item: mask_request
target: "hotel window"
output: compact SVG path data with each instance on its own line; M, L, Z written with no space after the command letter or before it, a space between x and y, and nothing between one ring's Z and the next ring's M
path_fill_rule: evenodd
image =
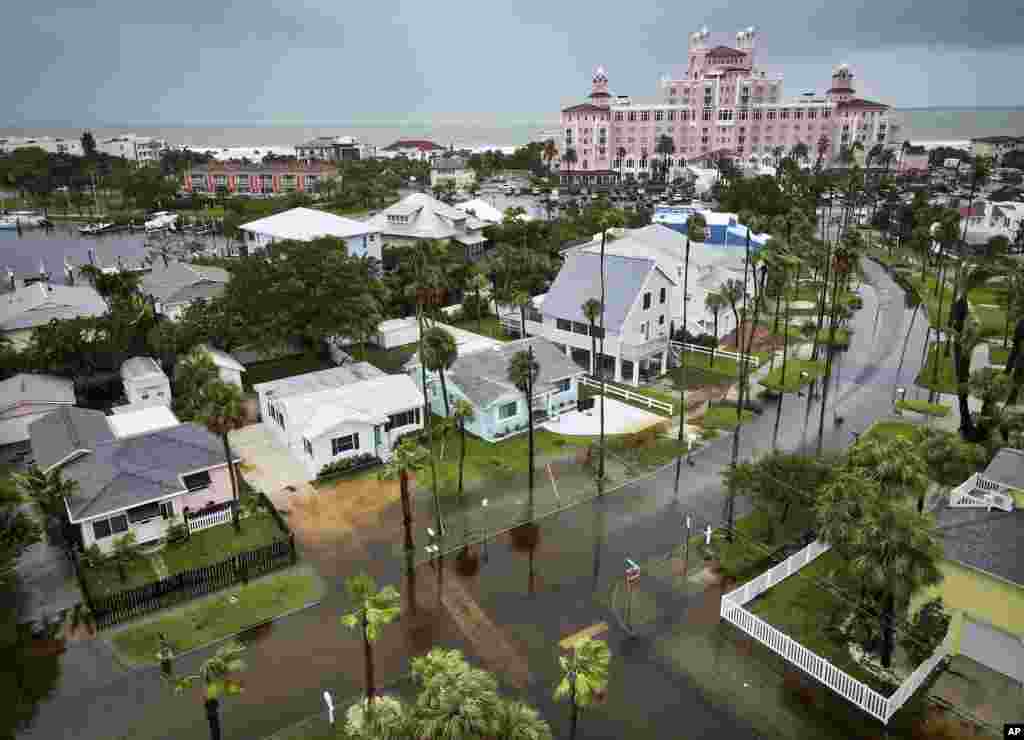
M209 471L202 471L183 476L183 482L186 488L190 493L208 488L211 484L211 479Z
M823 119L827 119L831 117L831 113L830 109L824 109L822 112L822 117Z
M643 310L647 310L650 309L652 301L652 296L650 292L645 292L643 295Z
M667 120L672 122L675 118L675 111L671 110L670 109L667 113Z
M332 456L335 456L343 452L355 450L359 449L359 434L355 433L331 439L332 449Z
M666 288L662 287L659 292L659 303L663 305L666 301L667 293Z
M753 119L754 121L758 121L762 120L762 111L760 110L754 110L753 113Z
M745 108L738 110L738 119L742 121L748 120L748 110Z
M674 88L670 88L669 94L673 96L677 95L676 88L672 87Z
M499 411L498 415L500 420L512 418L517 415L517 402L513 401L499 407Z
M663 313L659 318L659 325L664 325L665 321L665 316Z
M309 440L303 437L303 443L304 451L311 457L313 457L313 449L311 444Z
M244 193L249 191L249 178L246 176L236 177L236 190L240 193Z
M662 121L664 117L664 115L663 111L659 110L655 112L655 120L658 121Z
M782 109L780 112L780 118L783 120L788 120L790 111L786 109Z
M572 327L571 325L571 321L565 319L558 318L556 321L556 329L564 331L571 331Z
M650 115L648 111L641 111L640 114L640 119L642 122L649 121L649 115Z
M712 120L712 111L710 108L706 108L703 112L703 120L708 121Z
M635 166L635 161L632 159L627 159L626 162L626 167L630 169L634 168Z
M768 110L767 113L767 117L766 115L768 121L772 121L776 120L776 111L774 110Z
M813 109L809 109L807 112L807 118L810 120L814 120L816 117L816 111Z
M705 146L708 144L708 136L704 134L701 138L701 144Z
M733 120L733 111L730 109L720 109L718 119L720 121L729 121Z
M634 111L629 111L627 114L627 120L633 123L636 119L636 112Z
M802 120L804 116L804 112L802 109L798 109L794 111L794 118L797 120Z
M647 169L648 163L646 159L641 159L638 164L639 169Z
M623 119L623 113L620 111L616 112L615 112L614 116L616 121L622 121Z

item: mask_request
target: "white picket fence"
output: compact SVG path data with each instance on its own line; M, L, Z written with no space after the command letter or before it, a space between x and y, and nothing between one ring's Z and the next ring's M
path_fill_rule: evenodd
M744 356L749 367L756 368L761 364L759 358L753 355L746 355L739 353L716 349L713 353L715 357L721 357L731 359L738 363L742 363ZM703 346L687 343L683 343L672 341L671 345L677 356L683 352L689 352L710 356L712 355L712 351Z
M960 508L984 508L989 509L996 508L1009 512L1014 511L1014 497L1010 494L1011 489L1003 484L989 480L976 473L971 475L968 479L951 491L949 499L949 506Z
M650 410L657 411L670 417L674 414L674 408L672 404L641 394L635 393L621 387L605 382L603 391L609 396L616 396L630 402L646 406ZM581 376L580 381L584 386L600 390L602 384L585 376Z
M231 508L227 507L216 511L192 517L185 518L190 534L218 525L227 523L231 521L232 513Z
M755 639L835 692L885 724L925 681L930 673L950 651L951 631L931 657L919 666L890 697L886 697L802 645L744 608L745 604L799 570L830 549L827 543L815 541L756 578L721 597L720 616Z

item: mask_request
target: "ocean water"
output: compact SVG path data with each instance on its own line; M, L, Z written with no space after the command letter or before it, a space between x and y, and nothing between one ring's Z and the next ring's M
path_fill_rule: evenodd
M188 145L193 148L242 147L292 147L316 136L352 135L371 145L385 146L401 138L428 138L440 144L470 147L513 147L538 139L543 131L558 130L559 122L555 114L539 114L535 116L525 116L505 124L490 117L486 120L448 119L383 122L328 126L262 125L215 127L173 126L122 126L91 129L97 137L111 136L126 132L163 138L174 144ZM903 125L904 138L914 143L964 142L973 137L996 135L1024 135L1024 108L957 108L943 108L894 110L894 118ZM1 128L0 135L79 137L82 130L74 128Z

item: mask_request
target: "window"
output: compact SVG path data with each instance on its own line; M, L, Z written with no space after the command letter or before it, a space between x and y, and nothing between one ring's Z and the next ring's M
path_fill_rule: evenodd
M731 121L733 118L733 111L730 109L720 109L718 119L720 121Z
M816 118L816 110L812 109L811 109L807 111L807 117L810 121Z
M604 329L600 327L595 326L591 332L591 336L597 339L604 339Z
M822 112L822 119L826 119L830 118L832 112L828 109L824 109Z
M175 516L174 505L173 501L169 501L160 502L160 514L165 519L170 519Z
M356 433L339 437L331 440L332 446L332 455L335 456L343 452L359 449L359 435Z
M517 416L517 402L513 401L499 407L499 419L502 420L511 418Z
M641 111L640 114L640 120L645 122L650 120L649 119L650 115L649 111Z
M655 112L655 120L658 121L662 121L664 117L664 112L660 110L659 110Z
M631 122L635 121L636 119L636 112L634 111L629 111L627 114L627 120Z
M571 323L569 320L558 318L560 319L556 319L556 328L560 330L567 331L571 331Z
M577 334L588 335L588 325L585 323L577 322L573 321L572 324L572 331Z
M526 312L527 320L537 323L543 323L543 317L540 311L535 308L537 307L529 306Z
M663 305L666 301L667 292L665 287L661 287L659 293L659 303Z
M393 429L412 425L419 424L421 419L421 411L418 407L394 415L390 415L385 430L390 431Z
M758 121L762 120L762 111L760 110L754 110L753 113L753 120Z
M623 119L623 113L620 111L615 113L615 120L618 121L622 121Z
M303 443L304 451L311 457L313 457L313 450L311 442L307 439L303 437Z
M665 321L665 316L663 313L659 318L659 325L664 325Z
M789 111L785 109L784 109L780 111L780 118L783 120L788 120L789 118Z
M555 392L560 393L568 392L571 388L571 379L567 378L566 379L560 380L555 383Z
M643 296L643 309L648 310L651 306L652 301L652 297L650 292L645 292Z
M712 112L710 108L706 108L703 112L703 117L702 117L704 121L710 121L712 118Z
M104 520L98 520L93 522L94 538L98 540L108 537L115 534L119 534L127 531L128 527L128 522L127 518L123 513Z
M135 507L127 510L127 514L128 518L131 523L138 523L145 522L160 516L160 507L159 503L153 503Z
M211 478L208 470L190 474L183 476L183 481L188 491L192 492L208 488L211 484Z
M772 121L776 120L776 111L774 110L768 110L767 113L767 119L768 121Z
M675 111L670 109L667 113L667 120L672 122L675 118Z

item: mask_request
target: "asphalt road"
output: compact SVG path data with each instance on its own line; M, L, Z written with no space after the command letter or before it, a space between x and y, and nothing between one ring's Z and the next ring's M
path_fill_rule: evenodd
M662 553L679 541L681 514L690 511L700 523L722 520L721 472L731 460L732 437L722 436L700 452L693 467L684 466L681 490L674 492L674 465L608 496L555 516L542 525L545 543L530 560L530 577L524 577L525 558L498 541L491 544L486 583L478 588L480 603L499 629L507 630L531 657L531 672L538 674L526 692L546 717L557 725L565 713L550 703L553 657L547 659L551 639L574 625L605 618L586 595L596 593L612 578L619 578L623 556L642 560ZM405 584L402 562L391 545L367 542L365 560L356 562L345 552L319 554L329 592L320 606L281 620L248 640L246 694L224 702L222 716L225 740L261 738L322 709L321 691L329 687L339 698L359 693L362 675L361 646L337 621L345 609L343 577L366 569L382 582ZM154 668L131 672L118 668L102 640L74 645L62 658L62 675L56 692L41 704L34 724L19 737L106 740L117 738L199 739L209 736L202 708L195 697L175 697ZM926 327L924 317L905 307L902 291L873 262L865 262L864 307L854 315L852 347L837 359L826 396L822 443L825 450L842 450L876 418L889 414L897 386L910 386L920 366ZM618 675L631 677L620 690L631 693L641 718L649 713L672 730L683 717L691 735L753 736L754 732L730 716L728 707L715 707L689 682L654 669L642 648L621 643L622 635L614 635ZM785 396L779 417L773 404L740 431L740 459L746 459L771 449L776 433L779 449L817 449L821 416L820 396ZM391 627L377 647L382 679L401 673L416 640L459 647L486 664L487 646L466 639L441 612L416 637ZM587 726L587 737L622 737L628 726L609 718ZM192 672L212 650L204 650L176 660L176 672ZM417 568L417 583L434 583L430 565ZM534 571L547 575L547 588L535 589ZM738 514L746 510L744 501L737 502ZM841 426L834 423L834 413L843 418Z

